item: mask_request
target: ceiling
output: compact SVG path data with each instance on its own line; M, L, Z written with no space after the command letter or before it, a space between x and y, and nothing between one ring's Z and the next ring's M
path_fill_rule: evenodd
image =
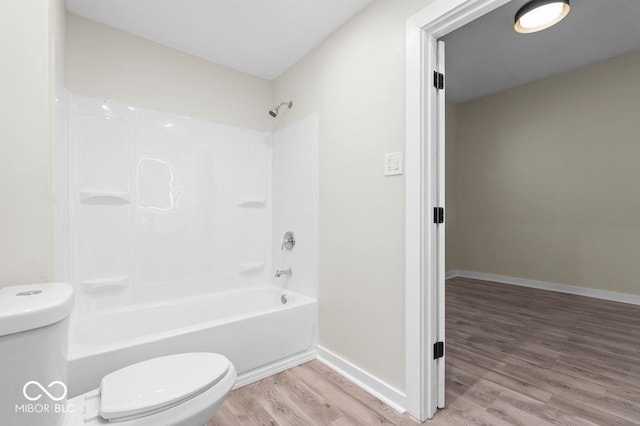
M446 69L447 99L453 102L464 102L508 89L636 50L640 48L640 0L571 0L571 12L565 19L555 26L537 33L521 35L513 30L515 12L528 0L514 0L442 38L446 43Z
M267 79L274 79L315 47L330 34L369 4L373 0L65 0L68 11L216 63Z

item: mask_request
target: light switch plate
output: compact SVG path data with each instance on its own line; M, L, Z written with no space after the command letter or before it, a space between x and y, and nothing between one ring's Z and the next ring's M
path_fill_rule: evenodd
M395 152L386 154L385 153L384 172L384 176L401 175L403 172L403 152Z

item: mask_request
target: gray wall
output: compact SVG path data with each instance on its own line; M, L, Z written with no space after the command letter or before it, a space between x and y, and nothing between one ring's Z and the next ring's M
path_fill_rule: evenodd
M453 190L456 201L455 267L460 269L640 295L635 271L640 255L640 142L640 50L632 53L491 96L455 106L455 185Z

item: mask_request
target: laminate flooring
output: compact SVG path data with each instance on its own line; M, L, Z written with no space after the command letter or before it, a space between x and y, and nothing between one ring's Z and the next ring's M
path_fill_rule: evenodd
M456 278L447 282L446 407L426 424L441 425L640 425L640 306L606 301L579 296L469 279ZM313 361L232 392L210 425L371 425L378 424L409 425L418 424L409 416L399 414L319 362Z

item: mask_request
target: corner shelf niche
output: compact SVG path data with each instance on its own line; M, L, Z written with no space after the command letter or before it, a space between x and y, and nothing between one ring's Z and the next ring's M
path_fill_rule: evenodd
M247 196L239 198L237 203L238 207L245 208L266 208L266 201L265 197L253 196Z
M244 274L249 273L261 271L263 270L265 266L265 262L254 262L252 263L244 263L239 265L239 269L240 273Z
M83 286L86 293L93 294L101 292L109 291L122 290L126 289L129 285L129 276L117 276L113 277L99 279L87 280L83 281Z
M121 205L130 203L131 195L129 192L94 191L80 191L80 202L84 204L93 205Z

